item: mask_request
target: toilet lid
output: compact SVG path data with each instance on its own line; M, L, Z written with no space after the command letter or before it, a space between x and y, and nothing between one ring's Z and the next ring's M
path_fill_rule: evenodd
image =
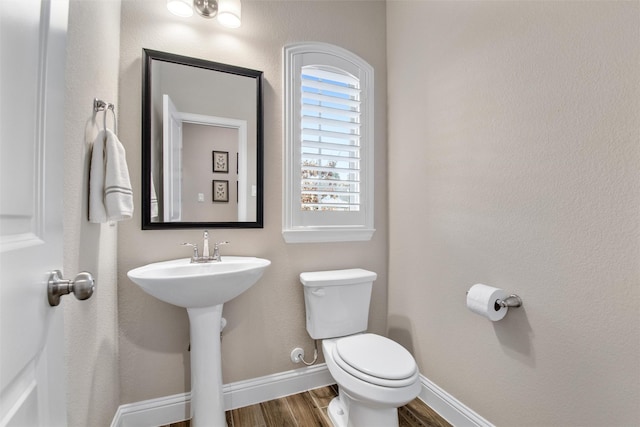
M362 334L339 339L336 343L334 351L334 357L338 365L353 375L365 381L389 387L401 387L413 383L417 377L417 367L415 361L411 355L405 348L393 341L381 336L373 334Z

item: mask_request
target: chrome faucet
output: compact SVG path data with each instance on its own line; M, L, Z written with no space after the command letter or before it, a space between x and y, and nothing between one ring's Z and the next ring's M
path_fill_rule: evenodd
M193 248L193 254L191 258L191 263L197 263L220 262L221 258L219 247L220 245L224 245L229 243L228 241L218 242L214 243L213 255L210 255L209 246L209 235L208 230L205 230L203 234L203 249L202 256L199 256L198 248L197 244L189 243L183 243L182 246L188 246Z
M203 250L202 257L205 258L209 258L209 246L208 237L209 235L208 230L204 230L203 235Z

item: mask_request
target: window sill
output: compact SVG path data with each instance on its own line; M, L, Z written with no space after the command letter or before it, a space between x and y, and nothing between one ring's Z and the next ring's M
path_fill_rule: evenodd
M286 243L311 243L334 242L368 241L370 241L376 229L351 228L331 227L332 228L320 227L302 227L294 229L284 229L282 233Z

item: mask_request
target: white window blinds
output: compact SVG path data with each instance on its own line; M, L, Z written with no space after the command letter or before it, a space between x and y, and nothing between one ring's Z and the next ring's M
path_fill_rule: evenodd
M360 97L359 80L341 70L315 66L302 66L301 71L301 156L300 208L304 211L360 211Z
M282 235L287 243L364 241L370 240L374 232L374 75L372 66L352 52L338 46L316 42L290 44L284 48L284 111L285 127L283 221Z

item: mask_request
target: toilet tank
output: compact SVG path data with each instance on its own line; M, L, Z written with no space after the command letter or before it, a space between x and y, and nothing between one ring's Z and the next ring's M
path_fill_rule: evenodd
M373 282L377 277L376 273L361 269L349 269L345 270L338 270L300 273L300 280L303 285L306 313L306 327L309 334L313 339L323 339L344 336L366 331L368 324L369 307Z

